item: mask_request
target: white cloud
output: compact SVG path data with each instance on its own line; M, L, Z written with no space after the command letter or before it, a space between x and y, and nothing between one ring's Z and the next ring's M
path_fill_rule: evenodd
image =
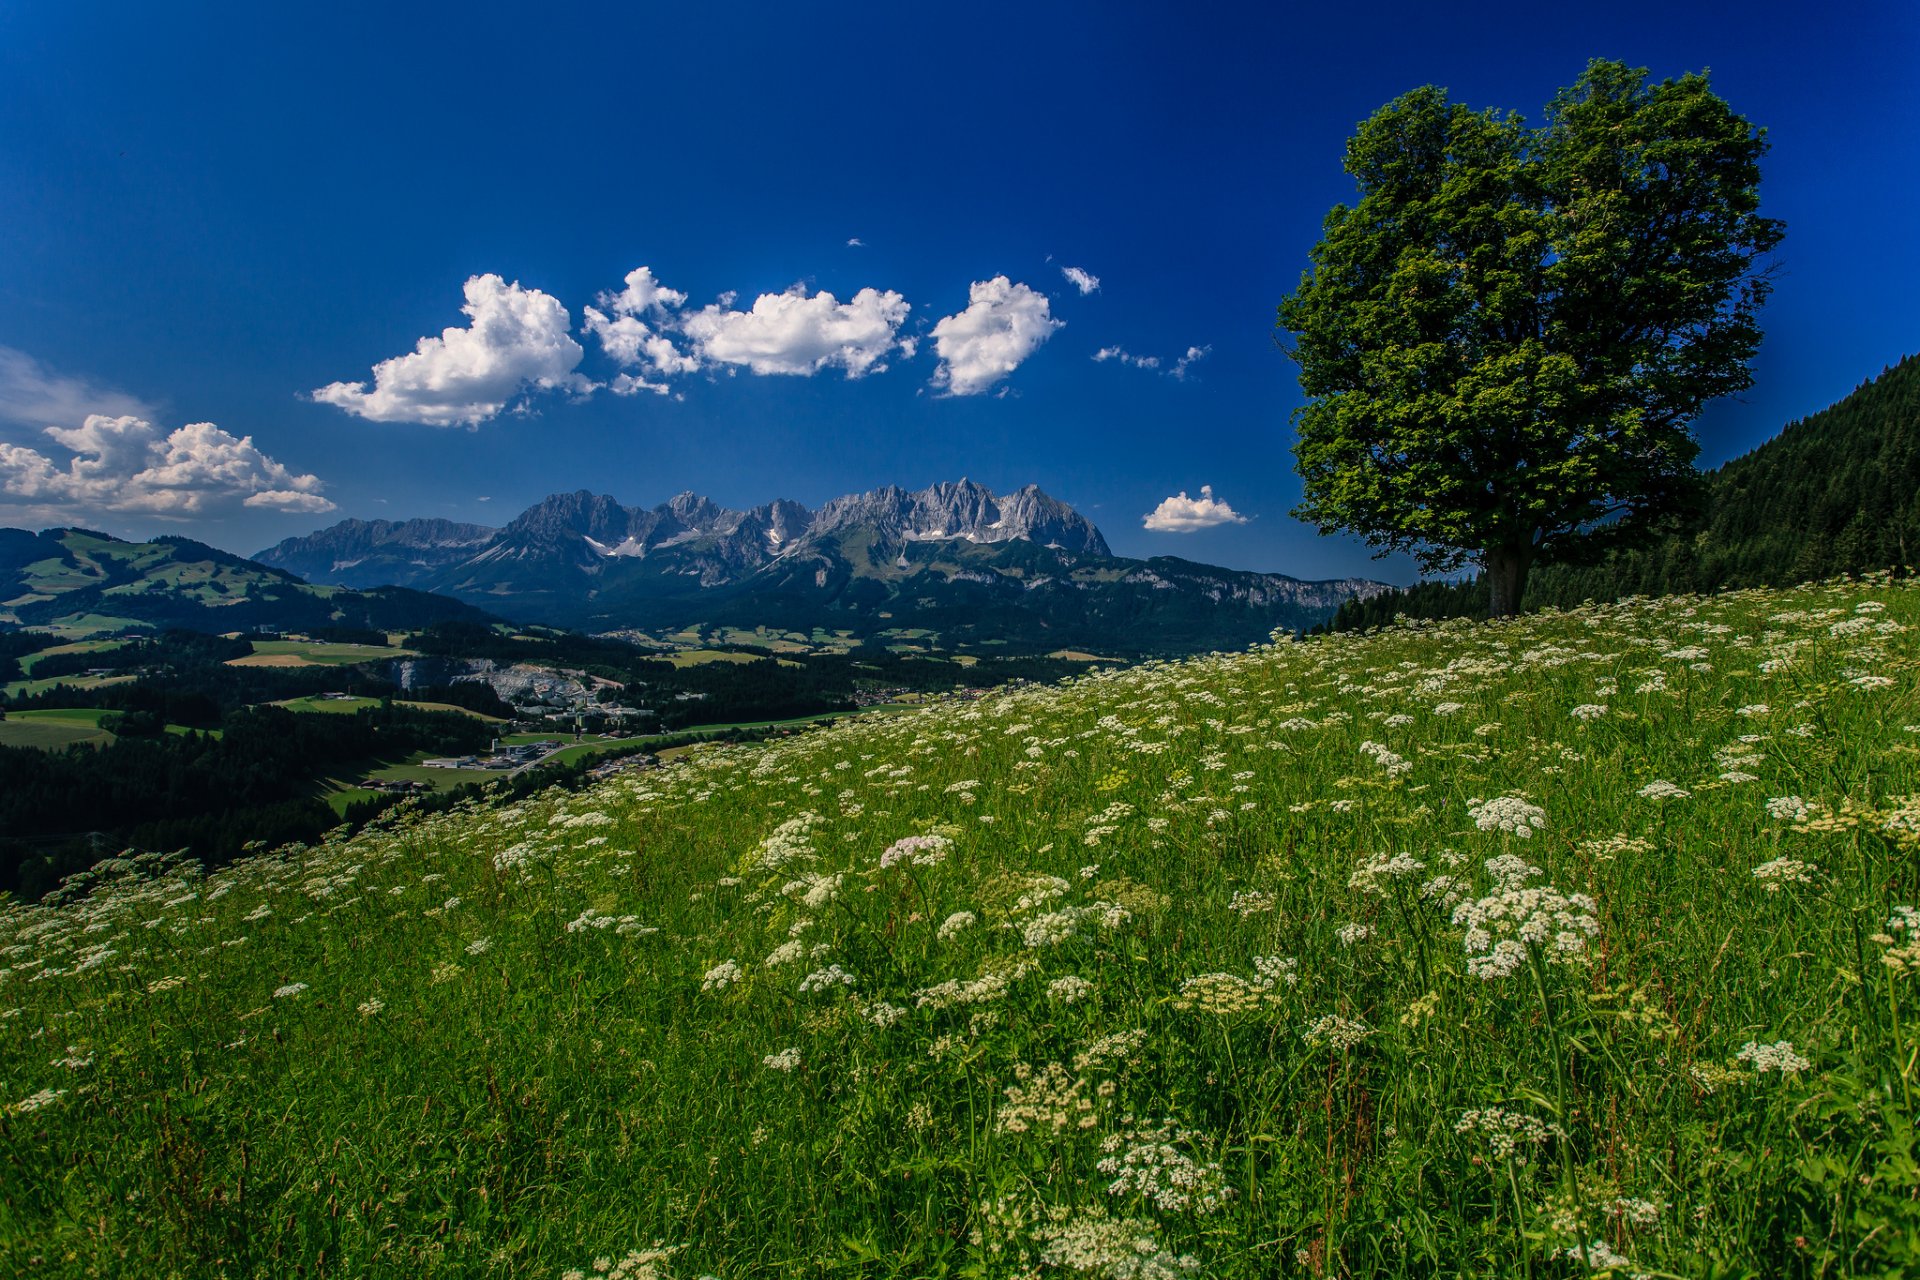
M1190 366L1206 357L1211 351L1211 345L1204 347L1190 346L1184 355L1178 358L1169 372L1169 376L1184 380Z
M1065 323L1051 318L1049 298L1023 284L1012 284L1005 275L971 284L968 308L940 320L931 332L941 362L932 381L953 396L981 394L1011 373Z
M1164 362L1158 356L1138 356L1117 345L1098 349L1092 358L1095 362L1117 361L1121 364L1148 370L1160 371L1166 376L1185 381L1190 367L1210 354L1211 347L1190 346L1184 354L1174 359L1170 367L1162 368Z
M644 265L625 276L625 288L618 293L604 292L597 298L604 311L593 306L584 307L584 331L595 334L607 356L626 367L650 365L654 373L664 377L698 371L700 360L679 351L670 340L655 330L643 316L668 326L675 322L673 312L685 303L687 294L663 286ZM644 373L637 375L621 373L607 386L617 395L628 396L644 391L665 395L670 388L663 382L649 381Z
M650 267L643 265L628 273L624 280L625 289L618 293L602 293L598 299L601 305L618 314L636 316L651 311L662 315L685 304L688 296L683 292L666 287L655 278Z
M900 343L897 335L911 308L901 293L863 288L844 304L825 290L810 296L798 285L784 293L759 295L749 311L732 311L730 297L684 316L681 327L704 362L746 366L757 374L809 375L837 365L850 379L885 370L884 358Z
M1161 532L1186 533L1228 524L1245 524L1249 518L1234 511L1226 501L1216 499L1210 485L1201 487L1199 499L1189 498L1184 489L1176 496L1166 498L1150 513L1144 517L1143 526L1149 530Z
M190 424L167 433L138 416L93 414L78 428L47 427L43 433L70 456L63 462L30 447L0 443L0 497L41 510L61 509L144 514L167 517L199 516L237 507L308 513L328 512L336 506L321 494L322 482L312 474L296 474L264 453L247 437L237 437L208 422Z
M594 385L574 371L585 351L570 335L571 323L567 310L555 297L490 273L469 278L463 287L468 327L447 327L439 337L421 337L412 353L382 361L373 368L373 389L364 382L336 382L312 391L312 398L373 421L475 426L494 417L530 389L590 392ZM628 276L628 292L616 296L625 298L635 290L634 276ZM657 290L661 298L672 291Z
M848 239L846 243L848 247L865 247L865 242L860 238L856 236Z
M39 428L54 424L80 420L91 414L153 416L155 409L131 395L95 386L83 380L55 374L25 352L0 345L0 421Z
M1083 297L1099 289L1100 279L1080 267L1061 267L1062 275L1077 288Z
M1096 362L1106 362L1110 360L1116 360L1123 364L1146 369L1157 369L1161 362L1158 356L1135 356L1118 346L1100 348L1091 358Z
M593 306L584 308L585 330L598 338L605 353L620 364L628 366L650 365L657 374L669 375L696 372L701 364L696 357L680 352L669 339L656 332L638 317L630 315L609 316Z

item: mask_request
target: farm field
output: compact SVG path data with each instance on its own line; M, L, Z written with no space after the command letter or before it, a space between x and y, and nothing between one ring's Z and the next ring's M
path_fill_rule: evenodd
M228 665L280 667L345 666L376 660L414 656L416 651L403 648L368 645L281 640L254 641L254 654L230 660Z
M84 743L105 744L114 741L114 735L99 727L97 722L65 718L48 718L43 714L13 712L0 725L0 746L32 747L40 749L57 750Z
M133 681L138 677L130 675L92 676L78 675L18 680L0 687L0 691L9 697L40 694L50 689L60 686L81 690L95 689Z
M763 660L764 655L724 650L698 649L672 651L663 657L677 668L719 662L724 663L747 664ZM802 664L786 658L777 658L781 666L797 667Z
M10 1192L0 1203L0 1261L23 1273L742 1277L1899 1276L1920 1269L1920 1168L1914 1160L1920 990L1920 590L1880 580L1625 603L1487 624L1413 625L1095 674L873 717L762 745L706 748L669 767L499 808L409 817L328 844L255 857L207 875L151 857L108 869L85 898L0 908L0 1073Z
M303 713L336 714L352 714L362 709L380 706L380 699L356 697L340 698L303 697L283 700L270 704ZM467 715L487 723L505 723L501 719L462 707L446 703L407 700L399 704L421 710L451 712Z
M90 708L61 708L38 710L12 711L0 725L0 745L63 747L78 742L111 743L117 735L101 727L101 720L116 713L110 709ZM196 730L187 726L169 724L165 731L175 734L202 732L218 737L221 731L217 729Z
M108 652L122 647L128 642L116 639L112 640L79 641L53 646L22 657L19 662L22 671L30 678L36 665L42 658L78 653L93 653Z

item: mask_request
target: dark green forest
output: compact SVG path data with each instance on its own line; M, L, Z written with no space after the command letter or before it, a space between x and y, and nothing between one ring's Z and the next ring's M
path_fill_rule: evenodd
M492 730L463 713L429 711L391 702L349 715L298 714L272 706L242 708L222 717L218 733L167 734L162 717L136 709L102 723L120 736L110 744L52 751L26 747L0 747L0 887L34 897L102 855L128 846L157 851L187 849L207 864L228 861L253 842L312 841L340 820L317 795L317 781L336 768L423 751L454 755L485 749Z
M1907 573L1920 546L1920 356L1910 356L1825 410L1788 425L1777 437L1706 475L1700 509L1681 530L1644 546L1607 552L1588 563L1542 564L1529 578L1524 608L1574 607L1588 600L1774 586L1888 569ZM1414 618L1486 616L1487 587L1477 579L1459 583L1430 582L1343 605L1330 627L1339 632L1386 624L1402 613Z

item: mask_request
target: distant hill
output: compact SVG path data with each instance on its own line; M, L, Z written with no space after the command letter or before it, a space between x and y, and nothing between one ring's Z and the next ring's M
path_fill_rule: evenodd
M387 586L364 590L308 585L296 576L182 537L161 537L148 542L130 542L81 528L58 528L37 532L0 528L0 624L67 627L78 631L116 630L129 626L222 632L262 628L298 630L330 626L383 630L415 628L446 620L484 621L489 615L467 603L414 590Z
M353 520L261 551L257 559L326 582L367 582L369 575L462 598L508 618L595 631L709 625L845 631L867 638L910 630L938 632L947 648L1008 644L1033 650L1083 645L1109 652L1179 652L1241 646L1278 628L1301 628L1325 620L1343 601L1383 589L1367 580L1304 581L1285 576L1220 569L1165 556L1145 561L1116 557L1091 521L1032 485L1001 496L965 479L912 492L891 486L834 500L816 511L783 498L740 512L687 492L648 510L585 490L550 496L481 541L476 527L424 521L371 525Z
M1610 552L1591 565L1547 565L1534 571L1524 605L1572 607L1584 601L1789 584L1913 565L1920 554L1920 356L1909 356L1830 407L1786 426L1779 435L1707 475L1701 511L1683 530L1639 549ZM1333 625L1338 629L1357 629L1390 621L1397 612L1427 617L1485 614L1486 590L1479 582L1428 584L1344 605Z

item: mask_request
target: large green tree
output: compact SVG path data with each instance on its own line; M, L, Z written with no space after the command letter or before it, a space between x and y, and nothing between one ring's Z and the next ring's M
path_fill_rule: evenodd
M1645 70L1597 60L1549 105L1544 124L1532 128L1511 112L1476 111L1427 86L1391 102L1360 126L1344 158L1361 198L1331 210L1300 286L1278 309L1308 402L1297 414L1295 456L1306 494L1296 513L1323 528L1356 531L1383 552L1409 551L1429 573L1478 563L1487 577L1495 617L1516 611L1533 564L1642 536L1687 505L1696 480L1691 422L1706 401L1750 386L1749 362L1761 338L1755 317L1770 288L1761 262L1782 237L1782 225L1757 211L1764 134L1713 93L1703 73L1650 84Z

